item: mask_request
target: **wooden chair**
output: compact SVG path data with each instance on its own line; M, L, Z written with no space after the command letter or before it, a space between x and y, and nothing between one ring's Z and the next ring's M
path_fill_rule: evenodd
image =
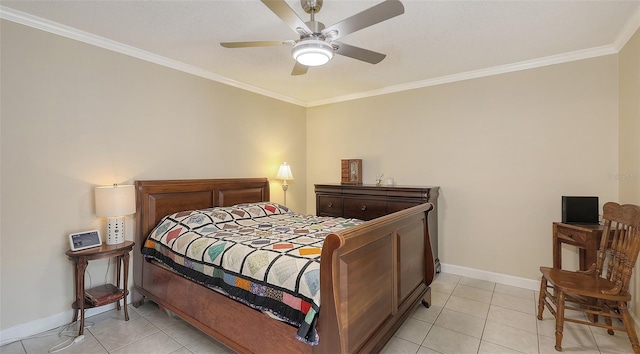
M571 271L547 267L539 267L542 274L537 317L541 321L545 305L556 318L556 340L555 349L561 352L564 322L571 322L605 328L611 336L617 330L626 332L635 353L640 353L640 346L633 322L628 310L628 303L631 299L629 284L640 248L640 206L607 202L603 208L604 229L596 263L587 271ZM573 318L565 318L565 310L573 310L585 313L590 321ZM622 326L614 325L612 319L622 320ZM604 324L596 319L600 316L604 318Z

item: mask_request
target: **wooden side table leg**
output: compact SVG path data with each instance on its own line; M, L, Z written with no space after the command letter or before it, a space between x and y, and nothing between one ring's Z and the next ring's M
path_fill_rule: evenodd
M116 287L121 287L121 282L120 284L121 276L121 264L122 256L117 256L116 259L116 264L117 262L116 269ZM119 299L116 303L116 308L118 312L121 308ZM126 295L126 290L125 292L125 297Z
M127 302L128 288L128 279L129 259L130 255L128 250L123 256L123 268L124 266L123 275L123 291L124 289L123 305L125 317L125 320L128 321L129 319ZM117 273L120 274L120 272Z
M83 335L84 328L85 312L84 306L85 302L84 295L85 289L84 281L84 277L88 262L86 258L80 257L76 265L76 299L78 307L76 311L76 318L78 310L80 314L80 320L79 335Z
M72 306L74 309L74 314L72 319L72 323L75 323L78 319L79 310L78 295L78 290L80 287L78 275L79 273L77 262L75 265L74 263L74 302Z

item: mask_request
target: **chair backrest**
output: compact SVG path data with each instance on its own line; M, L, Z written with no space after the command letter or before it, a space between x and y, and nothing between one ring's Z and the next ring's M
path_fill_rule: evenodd
M628 292L629 284L631 277L640 249L640 206L628 204L622 205L612 202L607 202L603 207L603 217L604 223L603 234L599 250L596 268L598 275L603 276L614 284L614 288L602 293L613 294ZM606 274L603 274L603 269L606 263Z

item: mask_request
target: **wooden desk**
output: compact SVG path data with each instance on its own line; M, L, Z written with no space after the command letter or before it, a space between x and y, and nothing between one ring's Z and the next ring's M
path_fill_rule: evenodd
M66 254L70 260L74 262L74 279L75 297L72 307L75 310L72 322L77 320L80 313L80 318L79 335L83 334L86 309L105 305L110 303L117 302L116 307L120 311L120 304L119 300L123 299L123 308L126 322L129 320L126 297L128 293L128 263L131 252L134 246L134 242L126 240L123 244L111 245L103 244L99 247L92 248L79 251L68 250ZM88 261L113 257L117 258L116 275L116 284L107 284L95 287L91 289L85 289L84 279ZM88 293L96 295L91 300L86 297ZM123 275L123 280L121 284L121 271Z
M597 261L597 252L599 248L603 230L603 225L567 224L559 222L553 222L553 267L562 269L561 252L561 244L564 243L579 247L579 266L580 270L585 270L589 269L591 265Z

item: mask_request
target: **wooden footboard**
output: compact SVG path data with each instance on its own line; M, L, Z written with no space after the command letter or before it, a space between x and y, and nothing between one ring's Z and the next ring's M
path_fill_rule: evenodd
M430 301L429 287L435 272L427 225L427 215L434 205L427 203L378 218L327 237L323 246L321 262L321 310L318 319L319 345L311 347L295 338L296 328L276 320L204 286L183 278L161 264L144 260L140 251L146 237L163 216L179 211L270 200L268 179L249 179L137 181L136 245L133 259L135 288L133 305L140 306L143 296L172 311L188 322L240 353L372 353L379 352L410 313L414 306L424 300Z
M317 351L324 353L370 353L380 351L393 334L410 314L414 306L421 301L430 302L430 286L435 274L434 262L428 235L427 215L434 205L427 203L376 219L327 237L323 247L321 262L321 313L319 317L320 344Z

